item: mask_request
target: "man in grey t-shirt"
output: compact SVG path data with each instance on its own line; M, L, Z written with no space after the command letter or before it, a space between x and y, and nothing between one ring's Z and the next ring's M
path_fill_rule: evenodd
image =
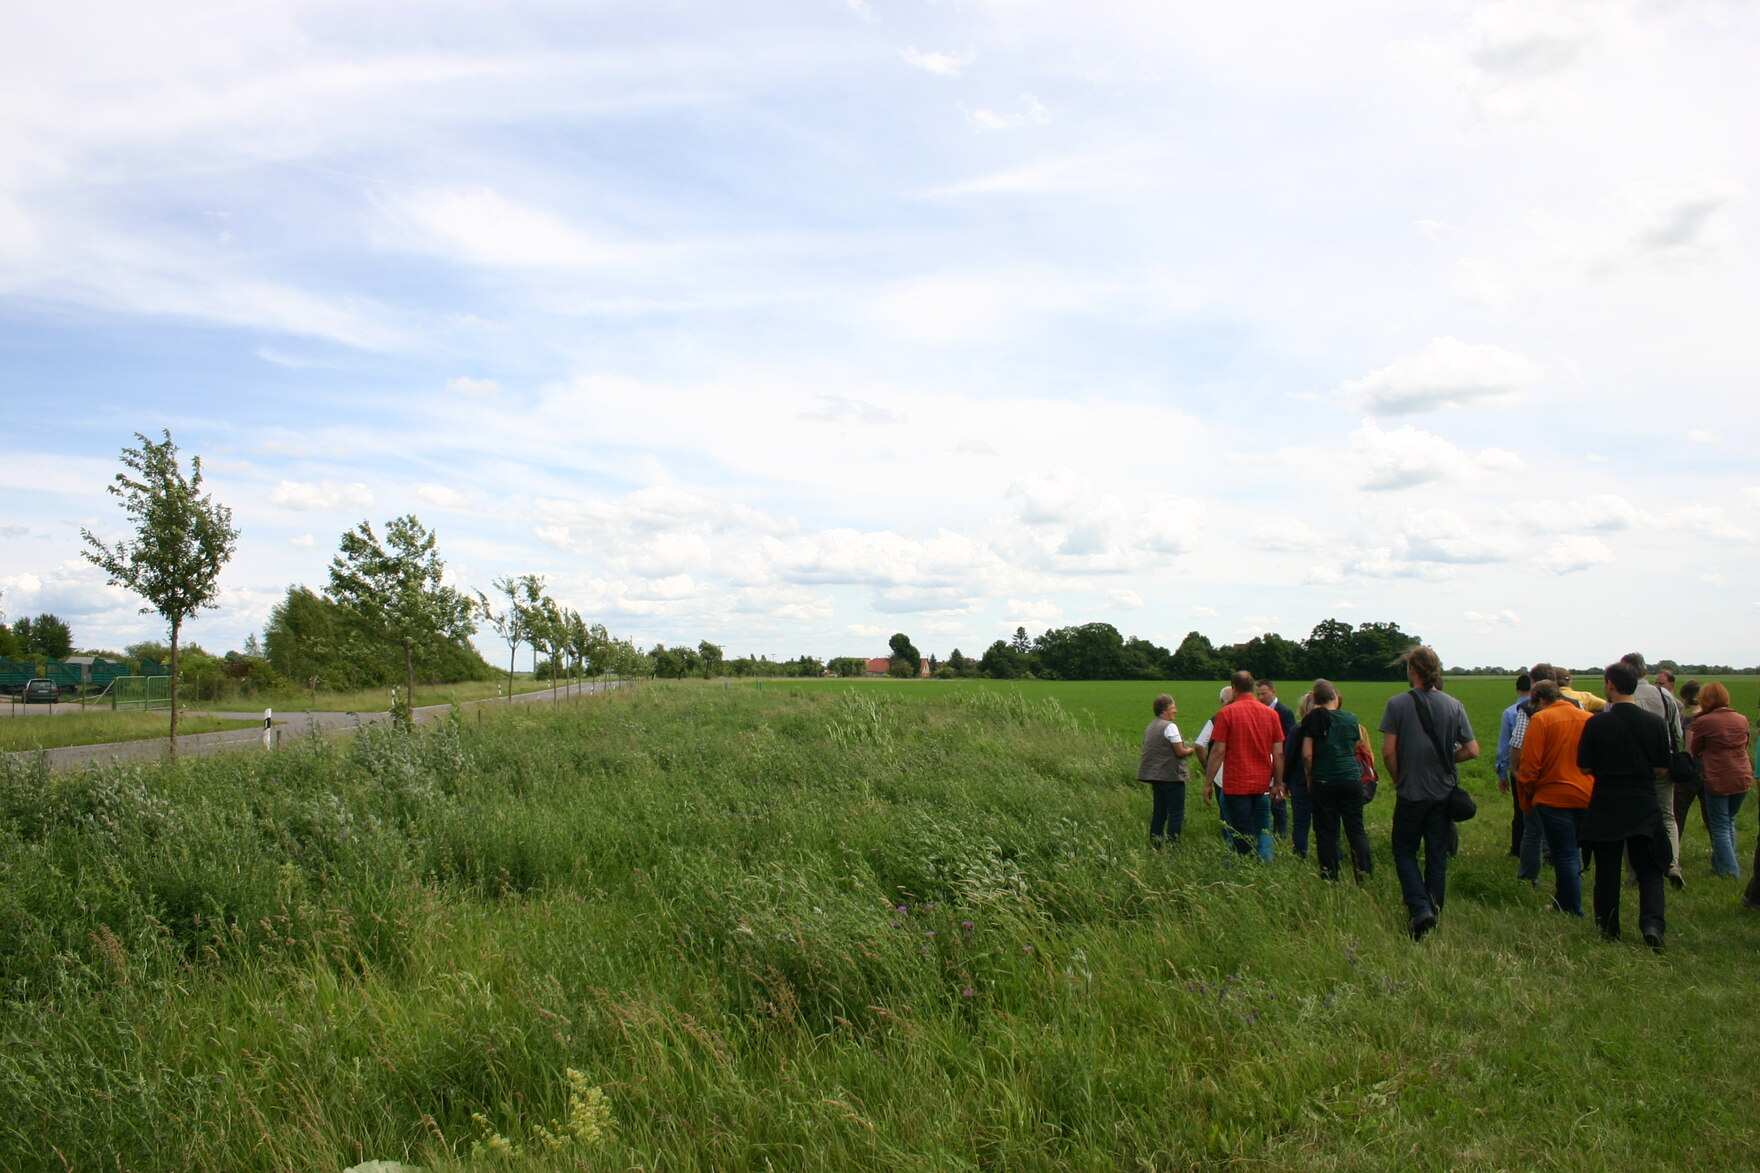
M1640 653L1630 652L1621 657L1620 662L1629 666L1639 679L1632 701L1640 708L1662 719L1670 737L1671 750L1681 745L1683 730L1678 703L1672 694L1663 691L1647 679L1648 665ZM1680 836L1673 809L1673 781L1666 774L1655 783L1662 825L1670 845L1671 858L1668 870L1669 882L1677 889L1684 888L1684 879L1680 863ZM1636 872L1629 872L1629 878L1636 882Z
M1420 646L1407 655L1406 664L1411 691L1390 698L1379 727L1383 735L1382 754L1389 779L1397 785L1391 837L1395 865L1409 913L1408 931L1419 940L1436 924L1445 896L1447 863L1453 829L1448 813L1448 797L1456 782L1456 764L1476 758L1480 750L1462 703L1440 691L1441 667L1438 655L1430 648ZM1436 736L1431 738L1416 706L1423 705ZM1421 867L1418 861L1420 847L1425 857Z

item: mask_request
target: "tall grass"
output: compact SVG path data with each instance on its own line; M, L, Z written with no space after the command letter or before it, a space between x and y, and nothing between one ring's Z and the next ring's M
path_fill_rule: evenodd
M1408 940L1376 803L1377 874L1363 887L1324 884L1299 860L1235 864L1194 796L1184 845L1151 852L1133 751L1055 701L1006 690L735 689L658 685L637 694L516 711L406 734L371 726L347 742L303 741L287 750L50 776L15 761L0 765L0 1169L339 1169L376 1157L447 1169L1272 1169L1743 1168L1755 1151L1759 921L1705 872L1703 836L1690 836L1691 886L1670 900L1671 952L1604 944L1512 879L1497 818L1469 824L1442 928L1420 945ZM597 1087L610 1116L602 1138L567 1132Z
M80 712L22 711L0 718L0 752L25 752L58 747L165 738L169 735L169 712L112 711L106 709ZM252 727L254 722L222 719L204 715L183 716L179 723L180 733L184 735Z

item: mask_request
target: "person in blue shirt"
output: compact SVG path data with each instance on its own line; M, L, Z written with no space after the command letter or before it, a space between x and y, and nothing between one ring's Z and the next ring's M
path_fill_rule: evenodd
M1495 760L1496 774L1500 791L1512 797L1513 812L1508 855L1519 858L1524 826L1524 817L1511 785L1511 773L1509 766L1511 737L1520 705L1528 699L1531 689L1531 678L1526 672L1517 677L1515 684L1519 699L1503 711Z

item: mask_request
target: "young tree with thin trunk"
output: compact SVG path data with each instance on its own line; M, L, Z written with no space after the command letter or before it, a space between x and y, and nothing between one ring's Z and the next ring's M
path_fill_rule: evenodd
M200 457L192 457L189 475L184 474L171 434L165 429L161 443L136 432L139 448L124 448L120 458L129 471L117 474L107 491L119 498L134 527L135 537L109 546L83 527L80 533L89 547L82 556L107 573L109 584L129 589L147 602L141 614L157 613L168 623L170 640L170 753L175 757L180 709L179 674L179 643L182 624L200 610L217 607L218 575L235 551L239 531L231 525L231 510L200 491L203 479Z
M537 575L505 576L494 580L493 587L508 600L506 610L496 612L483 592L477 592L478 608L491 627L509 644L510 652L507 693L510 698L513 694L514 668L518 647L531 639L531 631L527 624L527 616L521 606L521 600L529 595L535 597L541 590L542 581Z
M466 640L475 629L472 600L444 582L445 565L436 552L437 538L412 514L388 522L382 543L366 520L341 538L340 551L331 563L328 593L360 634L383 647L402 650L406 690L404 705L414 712L415 656L447 643Z

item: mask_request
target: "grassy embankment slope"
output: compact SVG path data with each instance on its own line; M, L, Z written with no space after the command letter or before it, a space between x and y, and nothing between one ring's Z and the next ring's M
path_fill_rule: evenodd
M0 766L1 1168L336 1169L376 1156L443 1168L1093 1169L1252 1166L1287 1170L1742 1168L1756 1150L1760 922L1706 874L1703 832L1689 835L1690 889L1671 898L1671 950L1662 958L1543 911L1540 897L1512 881L1499 818L1468 824L1442 928L1419 946L1409 941L1385 849L1386 802L1373 807L1378 872L1365 887L1324 885L1298 860L1232 867L1201 822L1178 851L1149 852L1133 741L1016 690L767 685L765 690L667 686L401 737L375 727L347 742L51 778ZM613 1122L607 1140L544 1154L535 1126L566 1117L568 1068L603 1089ZM469 1154L486 1127L527 1152L511 1162Z

